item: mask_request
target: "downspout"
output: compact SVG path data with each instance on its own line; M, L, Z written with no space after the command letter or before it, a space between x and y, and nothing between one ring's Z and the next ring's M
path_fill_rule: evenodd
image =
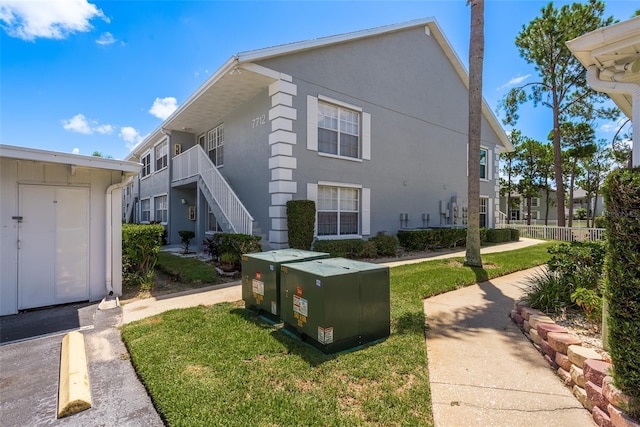
M112 194L115 189L120 188L124 185L124 182L120 182L109 186L106 191L105 197L106 205L106 273L105 282L107 295L112 296L113 294L113 277L112 273L113 265L112 253L113 245L113 217L112 198Z
M612 81L601 80L599 76L600 72L597 66L592 65L587 68L587 82L591 88L599 92L619 94L629 94L632 98L632 115L631 120L634 125L640 123L640 84ZM632 154L632 166L640 166L640 137L636 136L632 138L633 147ZM633 140L637 140L639 143L633 143ZM617 77L614 73L614 79Z

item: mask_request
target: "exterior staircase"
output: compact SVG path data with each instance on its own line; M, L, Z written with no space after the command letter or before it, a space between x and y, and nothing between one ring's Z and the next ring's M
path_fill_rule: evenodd
M264 242L266 238L261 229L242 203L237 195L200 146L197 145L173 158L173 172L172 185L180 185L195 182L205 198L223 231L230 233L238 233L261 236Z

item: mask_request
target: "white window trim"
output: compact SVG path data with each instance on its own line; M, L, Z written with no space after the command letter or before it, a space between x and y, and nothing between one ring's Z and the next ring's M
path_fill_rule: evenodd
M317 207L318 197L318 186L326 186L360 189L359 224L360 234L344 235L318 236L317 229L317 213L314 225L314 237L320 240L335 240L355 238L361 239L364 236L371 236L370 228L371 220L370 214L371 210L370 204L371 198L371 188L365 188L359 184L324 181L319 181L316 183L307 183L307 199L315 202Z
M486 146L482 146L481 145L480 150L484 150L487 152L485 169L486 167L486 178L480 178L480 181L484 182L488 182L492 180L492 173L491 162L492 154L491 150L487 147Z
M155 150L149 149L140 157L141 164L143 160L148 154L149 158L149 171L145 176L144 174L143 176L142 169L140 175L142 180L146 179L151 176L154 172L151 167L153 164L153 151ZM144 168L144 163L143 165L143 170Z
M150 173L154 174L153 173L159 172L167 168L168 168L169 163L170 159L169 152L169 140L170 139L166 138L154 145L152 150L149 150L154 154L152 155L153 159L153 162L154 170ZM166 144L166 150L167 164L161 168L159 169L155 169L157 166L156 149L163 144Z
M361 113L363 112L362 108L348 103L321 95L318 95L317 99L323 102L337 105L347 109L353 110L358 112Z
M335 159L341 159L359 162L366 160L371 160L371 114L363 111L362 107L355 106L351 104L322 95L315 96L309 95L307 97L307 149L311 151L316 151L320 156ZM318 125L317 121L318 107L318 101L332 104L358 112L360 115L359 158L350 157L318 152Z
M151 197L146 197L148 198L144 198L140 199L140 223L143 224L149 224L152 220L152 214L151 216L152 210L152 204ZM143 215L142 202L146 200L149 201L149 217L147 221L143 221L142 219Z
M479 178L481 182L488 182L492 181L493 173L491 160L492 156L492 150L485 146L481 146L480 149L487 151L487 157L486 172L487 178ZM469 176L469 170L468 166L469 160L469 151L468 149L469 145L467 142L466 159L466 175Z
M155 215L156 209L156 199L163 196L167 198L166 206L167 216L167 221L165 222L161 222L159 223L164 225L168 224L169 218L169 200L168 193L161 193L153 196L151 205L153 214L153 221L156 221Z

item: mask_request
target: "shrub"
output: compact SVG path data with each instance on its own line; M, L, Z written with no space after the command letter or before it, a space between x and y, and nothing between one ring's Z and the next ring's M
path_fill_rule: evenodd
M378 252L375 241L367 240L363 242L363 247L361 256L365 258L374 258L378 256Z
M485 227L481 227L480 230L480 237L481 245L486 243L487 241L487 235L488 229Z
M599 330L599 325L602 319L602 298L596 291L592 289L579 288L571 294L571 301L582 308L591 327L595 330Z
M520 237L520 231L517 229L509 229L511 234L511 241L519 241Z
M499 243L504 242L511 241L511 229L487 229L487 242L494 243Z
M191 240L195 237L195 232L194 232L190 230L181 230L177 232L180 236L183 247L183 253L186 254L189 252L189 248Z
M576 302L572 295L577 289L581 288L593 291L598 297L601 288L604 253L604 247L602 242L573 242L571 243L564 243L554 246L547 251L553 256L547 263L547 270L543 273L533 276L529 281L525 299L532 307L547 311L552 311L556 312L566 307L575 306Z
M261 237L243 234L233 233L218 233L207 237L203 242L204 249L211 257L213 261L220 261L220 257L225 253L234 255L236 260L240 260L243 254L261 252L262 248L260 244Z
M549 270L558 272L564 282L570 287L572 292L579 288L593 289L597 289L603 280L603 269L605 253L605 246L603 241L588 241L580 242L562 243L548 250L552 257L548 263Z
M407 230L400 230L398 233L399 244L408 250L422 251L425 250L431 250L439 248L449 248L464 244L466 240L466 229L454 229L445 228L441 229Z
M381 233L371 238L370 237L369 241L375 244L376 251L377 255L384 256L395 256L397 253L399 242L397 237L390 235Z
M614 369L613 375L616 386L632 398L630 413L636 417L640 417L640 364L637 359L640 354L640 202L640 168L616 170L610 173L605 182L603 193L607 214L605 219L607 238L606 244L607 256L605 269L607 277L605 290L608 307L609 346Z
M310 200L291 200L287 202L286 207L288 234L288 242L290 248L305 250L309 250L312 245L314 237L314 230L316 213L315 202Z
M529 306L545 311L557 312L571 304L571 293L561 279L559 273L547 270L535 274L527 279L527 283L528 287L522 300Z
M153 277L155 264L157 263L157 257L161 244L164 231L164 226L157 224L150 225L140 224L122 224L122 231L123 280L123 285L132 286L140 285L145 289L151 289L153 285Z
M595 218L594 223L594 227L597 228L605 228L606 224L605 217L603 216L599 216Z
M357 258L361 258L364 256L365 248L364 241L360 239L342 239L338 240L316 240L312 248L316 251L329 253L331 257Z

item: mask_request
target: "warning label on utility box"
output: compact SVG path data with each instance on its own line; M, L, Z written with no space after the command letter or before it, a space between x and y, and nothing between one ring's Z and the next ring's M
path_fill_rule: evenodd
M294 313L297 313L302 316L307 317L308 317L308 300L297 295L293 295L293 309Z
M324 328L320 327L318 327L318 342L322 344L329 344L333 343L334 338L333 337L333 327Z
M252 291L255 295L256 294L264 296L264 283L265 282L254 279L252 281Z

